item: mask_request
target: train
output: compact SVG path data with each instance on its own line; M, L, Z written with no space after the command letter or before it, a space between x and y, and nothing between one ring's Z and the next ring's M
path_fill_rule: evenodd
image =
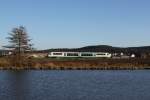
M50 52L48 55L48 57L98 57L107 58L111 58L112 57L111 53L105 52Z

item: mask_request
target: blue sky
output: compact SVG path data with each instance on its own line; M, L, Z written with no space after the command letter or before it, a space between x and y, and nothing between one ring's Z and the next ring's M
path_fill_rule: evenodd
M69 48L80 47L88 45L108 45L125 47L132 46L143 46L150 45L150 0L0 0L0 46L8 44L6 37L8 37L8 33L10 32L12 28L22 25L26 27L28 31L29 35L33 40L31 41L35 44L34 47L38 49L59 48Z

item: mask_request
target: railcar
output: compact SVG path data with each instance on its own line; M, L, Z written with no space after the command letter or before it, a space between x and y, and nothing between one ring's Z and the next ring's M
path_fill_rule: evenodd
M48 55L48 57L97 57L110 58L111 56L111 54L106 52L50 52Z

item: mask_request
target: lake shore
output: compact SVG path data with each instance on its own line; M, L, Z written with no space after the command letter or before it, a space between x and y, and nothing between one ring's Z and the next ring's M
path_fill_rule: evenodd
M28 59L22 67L12 67L12 66L9 62L9 61L3 58L1 58L0 61L0 70L31 70L29 69L38 70L131 70L146 69L150 69L150 59L87 59L83 58L77 59L60 59L56 58L52 59L47 58L37 59Z

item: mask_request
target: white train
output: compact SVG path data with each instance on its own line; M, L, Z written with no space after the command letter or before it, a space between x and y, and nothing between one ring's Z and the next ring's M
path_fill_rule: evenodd
M100 52L50 52L48 55L48 57L100 57L107 58L111 58L112 55L110 53Z

